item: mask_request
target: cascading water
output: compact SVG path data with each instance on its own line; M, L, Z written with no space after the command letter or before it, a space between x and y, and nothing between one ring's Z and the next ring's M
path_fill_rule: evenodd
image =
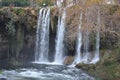
M1 74L0 75L0 80L96 80L95 78L87 74L83 71L80 69L75 68L71 67L69 67L61 65L62 66L58 65L54 65L40 64L42 65L36 64L29 64L29 68L27 65L27 68L16 68L15 70L9 69L11 70L3 70ZM26 65L22 66L23 67Z
M89 28L88 24L89 16L89 12L87 8L86 11L86 16L87 26L85 34L85 37L84 42L85 40L84 45L84 50L82 62L88 64L89 64L90 61L89 60L90 55L89 50Z
M96 49L94 57L91 62L93 64L94 64L100 60L99 56L99 52L100 42L100 12L98 11L97 26L96 30L97 28L96 41Z
M90 14L88 10L89 9L91 9L89 8L87 9L86 10L86 14L87 28L84 36L82 39L82 34L80 31L78 34L77 44L76 49L76 53L75 58L72 64L73 65L77 64L78 63L93 64L97 63L100 59L99 54L100 40L100 11L99 13L100 9L97 14L98 14L97 20L97 24L96 31L97 31L96 38L96 48L94 56L93 54L89 52L89 42L90 44L89 34L90 32L88 26L89 23L88 22L90 18L89 19ZM83 53L81 53L80 49L81 51L81 46L83 43L82 44L82 40L83 38L84 45L83 49L84 49ZM80 30L81 29L82 19L82 13L81 15L79 29Z
M81 12L80 19L80 23L78 28L79 30L77 38L77 42L76 51L75 60L73 61L73 65L76 64L80 63L81 61L82 63L82 56L81 52L82 40L82 34L81 30L82 22L82 14Z
M56 0L56 5L59 7L61 7L63 2L63 0Z
M48 62L48 58L49 46L49 31L50 17L50 8L44 8L40 9L39 13L39 17L37 26L36 37L36 46L35 57L35 61L38 62Z
M89 64L89 59L90 55L89 50L89 34L88 29L85 36L85 37L84 50L82 62L88 64Z
M115 5L115 1L113 0L104 0L103 3L104 4L108 4Z
M58 63L62 64L64 59L64 55L63 57L64 53L64 42L65 28L65 23L66 13L66 9L64 9L62 15L62 17L59 16L58 19L58 26L57 30L56 43L55 52L54 63ZM60 11L61 13L61 8Z

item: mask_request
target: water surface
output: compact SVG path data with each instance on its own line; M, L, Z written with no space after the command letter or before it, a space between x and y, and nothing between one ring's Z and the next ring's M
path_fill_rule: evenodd
M76 68L64 66L65 65L54 65L38 64L31 64L31 65L24 67L15 69L5 70L3 71L2 76L6 77L10 80L95 80L95 79L87 74L81 70Z

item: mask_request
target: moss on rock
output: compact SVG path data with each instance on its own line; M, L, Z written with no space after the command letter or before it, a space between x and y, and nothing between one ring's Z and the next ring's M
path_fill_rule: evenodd
M118 49L108 50L102 50L101 52L102 56L101 54L101 59L98 63L94 64L81 64L81 63L76 65L77 68L80 68L88 72L89 74L99 78L101 78L101 80L120 80L120 62L117 60L119 59L118 56L120 55L119 50L120 52L120 48L116 48Z

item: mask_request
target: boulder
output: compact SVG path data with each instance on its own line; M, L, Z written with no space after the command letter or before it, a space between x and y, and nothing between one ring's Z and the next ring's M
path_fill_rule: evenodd
M74 56L67 56L64 61L64 64L67 65L68 65L72 63L74 59Z
M90 71L91 70L95 70L96 68L97 67L93 64L88 64L80 63L78 64L74 67L80 68L84 70Z

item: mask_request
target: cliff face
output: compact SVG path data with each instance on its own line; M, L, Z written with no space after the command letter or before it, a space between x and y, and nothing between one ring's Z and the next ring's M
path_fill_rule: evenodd
M67 27L66 37L65 37L68 48L69 51L70 49L70 52L75 50L76 40L77 35L78 31L78 27L80 19L79 20L81 11L83 15L82 23L82 27L81 31L83 32L83 36L84 36L86 31L88 30L89 31L90 41L90 51L92 52L94 50L95 46L95 36L97 32L96 33L96 29L98 14L98 10L100 10L100 47L101 51L103 49L112 49L118 47L119 47L120 44L119 39L120 41L119 35L120 37L120 32L119 32L120 30L119 25L120 25L119 21L120 15L120 7L115 5L116 6L109 6L111 5L105 6L106 5L102 6L89 6L88 8L77 6L75 6L68 8L67 13L67 24L66 29ZM86 11L88 11L87 15L89 12L89 17L87 16L86 15ZM83 42L84 44L84 41Z
M24 59L33 60L34 52L34 42L36 29L37 19L38 9L26 8L14 8L8 7L10 8L1 8L0 11L0 36L1 34L0 39L1 39L0 44L1 49L0 50L1 55L0 58L1 60L5 59L9 59L13 57L14 58L18 59L19 58L23 58L20 60Z

